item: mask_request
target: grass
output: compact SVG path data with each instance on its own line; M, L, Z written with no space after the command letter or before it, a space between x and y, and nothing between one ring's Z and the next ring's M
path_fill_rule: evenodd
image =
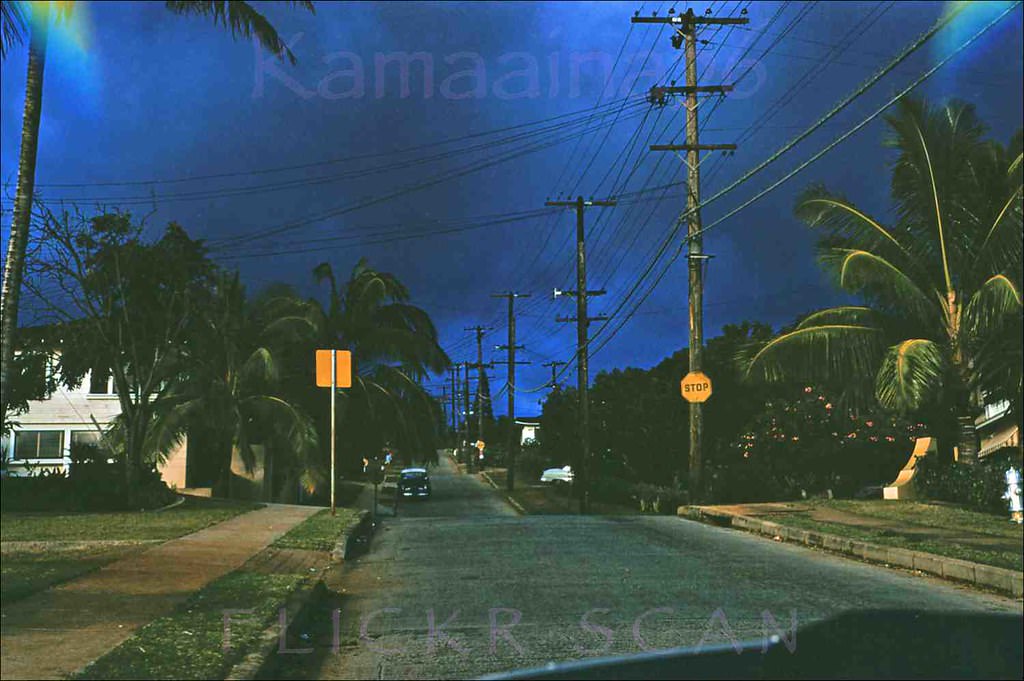
M1008 521L1008 517L978 512L947 504L926 503L909 501L899 502L877 500L859 501L849 501L838 500L824 503L838 510L881 519L912 523L958 531L969 531L999 537L1020 539L1022 535L1021 527Z
M174 538L202 529L258 507L256 504L204 499L189 499L180 506L160 512L58 513L27 513L5 512L0 515L0 539L3 543L3 559L0 568L0 592L5 603L25 597L54 585L80 576L113 561L143 549L149 544ZM38 544L19 546L10 542L42 542Z
M14 601L96 569L108 563L144 549L148 543L133 543L118 545L48 547L45 551L33 550L4 551L0 573L0 598L6 605Z
M836 501L806 502L806 509L827 508L881 521L878 526L852 525L836 521L821 521L802 513L766 514L764 518L780 524L888 546L918 551L1020 571L1024 568L1024 534L1021 527L1001 517L943 504L884 501ZM925 528L940 530L938 535L926 534Z
M276 540L272 545L277 548L298 549L328 552L333 550L341 534L355 525L360 516L360 509L338 507L337 515L332 517L329 510L321 511L304 521Z
M269 575L237 570L213 582L195 594L180 608L172 614L150 622L122 644L85 668L77 678L88 679L178 678L187 679L203 679L224 678L232 666L257 645L263 630L276 615L278 607L306 577L302 575ZM251 613L238 613L231 616L229 648L225 649L225 612L229 610L251 610Z
M185 535L231 518L239 514L260 507L252 503L190 498L180 506L159 512L51 513L28 513L6 512L0 514L0 541L53 541L166 540Z

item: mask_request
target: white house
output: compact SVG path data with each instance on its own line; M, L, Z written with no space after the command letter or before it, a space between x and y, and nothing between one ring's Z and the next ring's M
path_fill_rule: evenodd
M524 445L535 441L539 438L540 424L540 417L523 417L516 419L515 424L520 427L520 445Z
M12 436L3 438L0 450L7 464L8 474L14 476L28 475L41 470L54 470L67 471L71 464L71 446L76 443L100 444L101 436L121 410L110 373L93 371L87 374L82 384L73 390L60 386L48 399L28 402L28 411L13 418ZM186 444L184 440L159 468L162 478L169 486L179 489L186 488Z

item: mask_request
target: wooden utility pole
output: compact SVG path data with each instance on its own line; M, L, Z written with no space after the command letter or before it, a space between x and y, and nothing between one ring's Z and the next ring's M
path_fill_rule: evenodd
M471 327L467 327L465 330L470 331L474 331L476 335L477 352L477 362L470 365L478 370L478 378L476 396L477 426L477 440L483 440L484 430L484 416L482 388L484 384L484 369L492 365L483 363L482 339L485 333L490 328L479 325ZM471 454L468 468L471 472L473 468L473 461L477 455ZM468 383L468 368L467 370L467 385Z
M591 457L589 437L589 399L588 392L589 322L596 319L588 317L587 307L588 297L594 295L601 295L605 291L588 291L586 281L586 267L584 213L586 207L597 206L616 206L615 200L585 200L581 195L574 201L546 201L545 206L574 207L576 212L577 263L577 291L555 292L556 296L562 293L575 296L577 300L577 314L574 319L565 321L576 321L577 329L578 406L581 444L579 470L575 472L574 484L578 485L580 509L581 514L589 513L589 482L588 477L591 467Z
M718 144L700 145L699 140L698 111L698 94L724 94L732 90L732 85L699 86L697 82L697 26L702 25L748 24L748 18L718 18L707 16L696 16L690 8L682 15L662 17L632 17L632 23L667 23L677 27L671 42L676 49L684 45L686 65L686 85L682 87L652 87L649 98L652 104L665 106L668 95L686 95L686 144L680 145L666 144L650 146L652 151L686 152L686 164L688 168L687 217L689 312L689 337L688 348L690 372L701 371L703 362L703 307L704 267L708 257L704 254L700 209L700 151L731 151L737 147L733 144ZM703 494L702 468L704 423L701 403L689 403L689 460L688 489L691 503L699 503Z
M516 350L525 347L516 343L516 325L514 303L516 298L532 297L530 294L523 294L510 291L503 294L492 294L492 297L507 298L508 302L508 340L505 346L498 345L495 349L506 349L508 354L505 362L508 367L508 383L507 387L509 430L507 440L507 451L508 457L506 483L507 491L513 491L515 487L515 475L516 457L519 444L515 436L515 368L517 364L529 364L529 362L516 362Z
M544 365L541 366L550 367L552 372L552 376L550 386L553 388L558 388L557 379L557 367L566 364L566 362L560 361L551 361L542 364Z
M458 388L457 384L458 378L458 365L456 364L451 366L449 370L450 376L451 400L451 427L453 436L457 439L458 423Z
M470 366L470 362L463 362L462 365L464 370L463 393L463 405L464 409L463 428L463 441L468 444L470 437L470 391L469 387L470 379L469 374Z

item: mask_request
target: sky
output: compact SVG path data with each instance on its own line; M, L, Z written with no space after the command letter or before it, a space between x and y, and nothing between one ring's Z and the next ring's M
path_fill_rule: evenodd
M208 243L216 261L239 270L250 291L280 280L319 296L310 271L324 260L341 276L365 256L373 267L396 274L433 318L452 361L477 360L471 325L485 325L484 361L505 359L493 346L506 343L506 302L491 294L518 291L518 354L516 413L537 414L552 373L542 363L573 359L575 326L554 319L575 314L574 301L551 292L575 287L574 213L543 206L548 199L618 197L617 207L587 209L588 288L608 291L591 299L590 314L614 314L609 325L593 323L591 374L623 366L650 367L687 344L686 259L667 264L680 245L670 234L685 203L682 159L647 146L682 141L684 109L675 101L652 107L643 96L652 86L684 81L684 66L663 25L631 24L630 16L693 9L700 16L748 18L746 26L702 26L697 61L700 84L735 84L731 95L700 100L701 143L736 143L734 154L711 153L702 161L702 196L713 196L810 126L952 9L956 2L729 2L691 3L316 3L315 15L276 2L258 4L289 44L298 63L283 62L201 18L172 16L160 3L79 3L72 21L53 30L46 69L36 181L39 197L48 202L129 209L156 235L171 220ZM752 319L780 326L807 312L847 300L824 276L814 261L814 234L792 215L795 197L810 184L822 183L884 219L891 216L884 120L880 117L749 206L719 221L867 117L996 18L1010 3L974 4L819 129L761 172L704 207L706 270L705 336L715 337L723 325ZM1017 6L912 92L937 103L955 98L973 102L993 138L1006 143L1022 121L1022 10ZM5 250L16 177L27 50L15 47L0 67L0 206ZM505 367L490 369L493 392L506 383ZM626 297L653 260L656 264L632 297ZM634 304L664 270L658 284L634 311ZM435 376L429 386L438 395L447 379ZM21 321L31 321L32 305L28 300ZM574 384L571 365L559 379Z

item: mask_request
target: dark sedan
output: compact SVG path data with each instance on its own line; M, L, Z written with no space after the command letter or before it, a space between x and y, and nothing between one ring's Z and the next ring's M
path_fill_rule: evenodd
M409 468L401 471L398 482L398 490L401 496L410 497L429 497L431 494L431 485L429 476L425 468Z

